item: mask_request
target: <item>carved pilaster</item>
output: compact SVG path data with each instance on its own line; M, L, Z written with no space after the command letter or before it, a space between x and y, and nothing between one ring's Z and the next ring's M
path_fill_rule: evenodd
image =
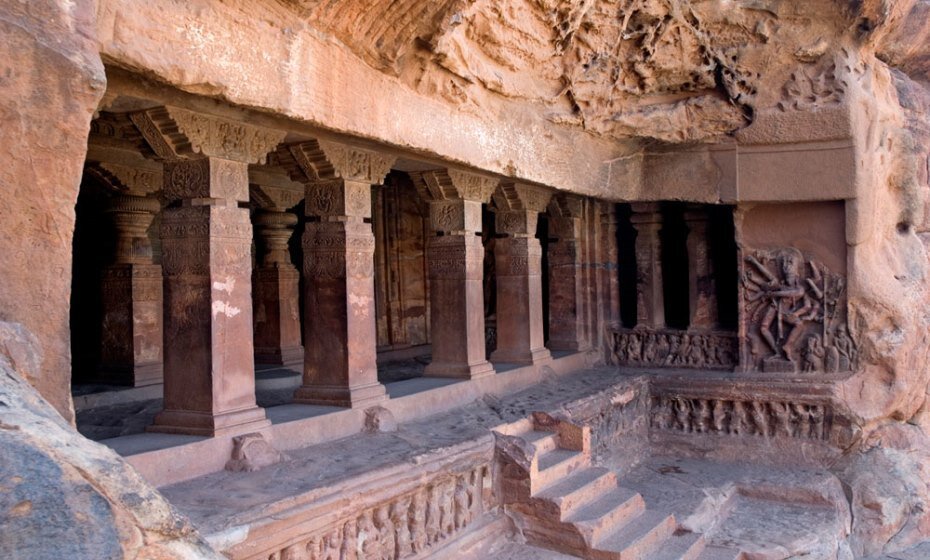
M718 326L718 316L715 277L710 252L708 233L708 216L706 208L692 208L685 212L684 217L688 230L686 243L689 263L689 328L698 331L710 331Z
M660 232L662 225L662 217L657 204L642 203L633 205L633 213L631 221L636 231L635 249L637 272L637 325L654 328L661 328L665 326L665 316L661 259L661 249Z
M299 273L291 262L288 244L298 220L294 214L273 210L262 210L255 215L254 222L259 245L264 249L264 255L261 265L254 270L253 285L255 362L280 365L302 363L304 350L301 344L299 299Z
M432 343L433 354L431 363L426 369L426 375L449 377L479 378L493 373L493 368L486 358L484 315L483 270L484 249L480 237L482 204L489 200L497 181L488 177L455 170L443 169L414 174L413 178L419 193L430 204L430 229L437 233L428 241L427 256L430 284Z
M549 271L549 349L576 351L588 348L590 344L585 340L583 322L583 265L581 241L583 200L577 196L560 193L553 198L548 207L550 234L548 249Z

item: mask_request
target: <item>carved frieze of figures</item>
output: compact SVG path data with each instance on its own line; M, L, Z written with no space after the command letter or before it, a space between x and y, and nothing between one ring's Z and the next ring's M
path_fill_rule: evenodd
M659 330L637 328L632 330L618 329L613 332L613 350L614 360L618 365L716 369L731 369L735 366L738 353L736 334L727 333L692 333L687 331Z
M287 560L294 558L314 560L398 560L404 558L422 557L424 553L461 532L484 512L483 489L489 473L489 465L482 465L467 471L435 479L429 484L371 508L367 508L350 518L341 520L322 532L310 536L268 555L268 560Z
M742 364L749 371L759 370L769 372L841 372L854 370L858 354L858 348L847 327L846 294L846 282L843 276L833 273L818 261L805 258L797 249L779 249L768 251L757 251L745 257L742 276L742 291L746 339L744 339Z
M830 406L824 404L793 402L768 402L670 396L657 396L652 398L650 421L654 429L684 433L734 435L768 437L786 437L817 440L829 440L832 417Z

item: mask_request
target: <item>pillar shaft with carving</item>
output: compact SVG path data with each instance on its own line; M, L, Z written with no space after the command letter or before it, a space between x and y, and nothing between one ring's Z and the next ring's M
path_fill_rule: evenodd
M97 378L101 382L140 387L161 383L163 374L162 269L152 260L152 247L147 231L160 208L159 202L153 198L120 193L114 196L107 210L115 227L116 251L114 262L103 269L102 288L103 316L101 334L101 363Z
M283 138L283 133L176 108L162 107L133 114L131 118L156 154L166 160L163 195L168 205L163 214L161 230L165 294L165 367L164 410L156 416L152 431L215 436L255 431L270 425L262 409L256 406L253 352L251 273L252 228L247 210L239 206L248 200L248 163L259 163Z
M484 250L480 234L482 227L482 204L488 202L497 182L491 178L455 170L439 170L418 174L417 180L420 193L430 203L430 228L434 235L428 240L427 253L430 293L432 360L425 372L428 376L476 379L494 373L493 367L486 358L484 313L483 270Z
M353 407L368 407L387 398L386 391L377 379L374 268L375 241L371 225L371 185L382 183L394 159L377 153L331 142L311 141L289 147L290 156L306 176L305 211L308 217L303 238L304 260L304 331L305 353L303 381L295 393L295 402L301 403Z
M653 328L663 328L665 324L665 314L661 254L661 243L660 232L662 225L662 216L657 203L637 203L633 205L631 221L636 231L635 250L637 273L637 325Z
M709 253L708 222L709 218L706 209L697 207L688 209L685 213L684 218L688 231L686 243L689 263L689 328L693 330L710 331L718 326L718 314L715 279L712 261Z
M498 235L503 235L495 241L495 268L497 291L497 346L491 357L492 361L512 363L541 363L552 359L549 350L545 347L543 317L543 307L541 271L542 250L540 242L535 236L539 212L544 211L552 195L545 189L517 183L506 183L499 186L494 195L496 210L495 222Z
M291 262L288 243L298 219L294 214L278 209L260 210L254 218L256 235L264 252L263 260L255 269L253 279L255 363L278 365L302 364L304 356L300 329L299 282L300 274Z
M549 346L551 350L574 351L585 350L591 346L584 333L584 308L583 303L584 293L583 260L581 241L582 219L582 200L574 195L560 194L554 198L549 207L550 242L548 246L549 273Z

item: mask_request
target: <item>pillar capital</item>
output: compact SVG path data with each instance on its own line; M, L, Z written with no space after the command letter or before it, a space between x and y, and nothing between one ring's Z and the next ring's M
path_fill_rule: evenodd
M116 231L116 252L113 264L153 264L152 246L148 234L148 230L161 208L159 201L153 198L119 193L110 199L105 210L111 217Z
M268 153L284 140L285 132L171 106L161 106L130 114L130 119L160 160L178 160L195 159L203 157L216 158L254 164L265 162Z
M258 183L253 180L249 186L250 199L257 203L258 207L267 211L274 211L283 212L297 205L305 196L304 188L300 185L298 189L294 189L265 183Z
M545 211L553 195L553 191L546 188L523 183L509 182L501 182L493 195L494 204L498 210L506 212L511 211L522 211L536 213L540 213Z
M481 231L482 227L481 205L489 201L492 194L497 185L497 180L488 176L451 169L439 169L412 174L413 181L421 197L429 203L430 228L437 232L466 234Z
M265 250L262 267L279 267L292 268L288 247L288 243L298 221L297 215L281 210L271 209L269 210L261 210L255 215L253 222L257 233Z
M577 195L562 192L558 192L553 195L548 205L547 210L551 217L566 218L583 218L583 213L584 201L582 197Z
M520 183L501 183L494 193L493 198L496 214L495 221L497 233L513 236L535 236L539 212L544 212L552 196L552 190Z

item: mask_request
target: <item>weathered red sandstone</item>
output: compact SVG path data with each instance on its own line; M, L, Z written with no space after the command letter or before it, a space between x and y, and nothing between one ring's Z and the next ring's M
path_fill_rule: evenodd
M930 2L923 0L836 2L529 0L226 1L42 0L0 6L0 281L0 393L2 555L11 558L211 558L221 552L236 558L390 558L535 554L518 541L585 558L872 557L897 553L930 540L930 404L930 283ZM76 402L82 417L116 425L145 424L149 431L106 441L127 460L74 432ZM210 545L151 486L164 486L208 534Z

